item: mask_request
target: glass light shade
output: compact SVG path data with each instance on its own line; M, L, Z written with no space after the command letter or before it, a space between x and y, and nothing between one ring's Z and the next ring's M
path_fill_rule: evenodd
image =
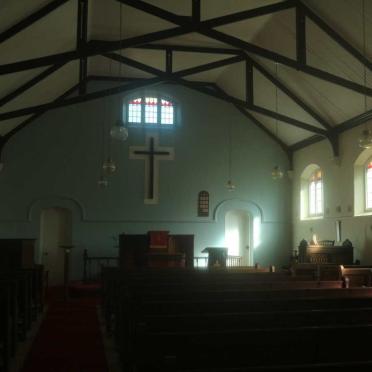
M101 175L97 182L99 188L106 188L108 185L108 181L105 177Z
M279 166L275 166L272 171L272 177L274 180L283 178L283 173L280 169Z
M360 136L358 141L359 143L359 147L367 149L372 147L372 133L370 129L365 129L364 131L363 129L361 136Z
M108 174L113 174L116 170L116 166L112 159L110 158L108 158L103 164L102 168L105 174L110 175Z
M228 180L227 184L226 185L226 189L227 187L228 191L234 191L236 187L231 180Z
M126 127L123 124L121 120L117 120L117 121L110 131L110 134L112 138L120 141L125 141L128 137L128 131Z

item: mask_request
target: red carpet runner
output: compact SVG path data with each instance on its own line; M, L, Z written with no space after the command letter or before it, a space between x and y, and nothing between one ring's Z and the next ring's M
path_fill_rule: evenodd
M41 326L24 366L21 372L107 372L107 367L97 313L96 307L98 299L91 296L83 298L73 298L66 302L59 299L50 299L48 312Z

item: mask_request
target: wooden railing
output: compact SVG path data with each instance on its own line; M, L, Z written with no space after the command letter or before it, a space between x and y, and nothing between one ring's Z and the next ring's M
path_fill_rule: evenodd
M101 278L101 272L102 266L109 267L118 267L119 257L99 256L89 256L86 248L83 257L84 261L83 276L83 281L86 282L98 280Z
M243 260L242 256L228 256L226 262L226 266L229 267L239 267L244 266L243 264ZM194 257L194 267L197 268L207 267L208 263L208 257L204 256L198 256Z

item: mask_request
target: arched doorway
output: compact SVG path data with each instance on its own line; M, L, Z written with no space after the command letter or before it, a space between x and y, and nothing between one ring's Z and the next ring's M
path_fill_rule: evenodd
M242 256L241 263L243 266L252 265L251 234L252 229L251 226L252 219L250 215L247 211L237 209L233 209L226 212L225 217L225 245L228 249L228 255L234 257ZM234 266L234 262L232 258L232 262Z
M49 284L51 286L63 285L64 279L64 250L60 247L63 245L71 245L72 239L72 211L66 208L54 207L50 208L42 209L40 219L40 250L42 263L48 272Z

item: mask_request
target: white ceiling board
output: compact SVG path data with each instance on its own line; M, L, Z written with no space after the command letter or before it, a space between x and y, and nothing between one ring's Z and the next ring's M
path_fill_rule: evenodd
M206 19L218 17L230 14L237 12L251 9L268 5L278 2L271 0L231 0L227 1L223 0L201 0L201 16L203 20ZM161 1L156 1L159 3Z
M229 55L214 54L200 53L176 52L173 52L173 69L175 72L181 70L186 69L205 64L222 60L227 59L233 57Z
M5 112L36 105L47 103L52 101L69 89L78 82L78 62L71 62L60 69L36 85L31 89L27 91L15 99L0 108L0 112Z
M121 76L125 77L138 78L150 78L155 76L143 71L118 63L120 62L113 61L101 56L96 56L89 59L89 74L92 75L109 76L116 77L120 76L119 72L121 68Z
M329 0L325 1L317 0L304 0L304 3L316 13L321 18L353 46L362 52L363 50L363 16L365 17L366 37L366 47L367 55L372 55L372 4L371 0L364 0L365 8L364 16L362 10L363 0Z
M165 71L165 52L157 50L137 49L126 49L122 51L122 55L129 58L141 63L162 71ZM124 63L123 66L124 68Z
M21 71L16 73L0 75L0 98L8 94L27 82L48 68L48 67L39 68L30 70Z
M144 12L122 4L118 1L113 1L91 0L89 24L91 38L95 39L110 40L119 40L121 34L123 38L131 37L175 27L174 24L160 19L160 18L150 15ZM120 10L122 15L122 29L120 35Z
M281 81L311 107L324 117L330 125L336 125L346 120L363 112L363 108L364 96L342 87L325 81L283 65L279 65ZM254 58L274 73L274 63L261 58Z
M192 12L192 2L189 0L146 0L146 2L158 7L165 9L169 11L178 15L185 16L190 16ZM218 0L214 2L218 7L218 3L222 0ZM201 2L203 3L204 0Z
M51 0L39 0L25 1L5 0L1 0L0 5L0 33L6 30L33 13L49 3Z
M250 41L254 39L263 27L267 26L266 25L273 16L271 15L267 15L254 18L217 27L216 30L241 39L245 41Z
M363 65L325 33L314 23L312 21L308 20L306 24L307 40L307 63L311 66L316 67L343 78L363 85L363 74L364 70Z
M280 121L278 121L278 125L276 125L276 120L254 112L249 111L252 115L272 133L282 140L285 144L289 146L310 137L314 135L314 133L299 128Z
M289 97L272 83L264 76L261 73L254 69L254 103L259 106L266 108L275 112L276 110L276 91L277 93L277 112L320 128L324 129L322 125L299 106ZM282 81L281 76L281 67L283 66L278 65L278 71L277 76L278 80ZM275 76L275 72L272 74Z
M260 29L252 43L259 46L270 50L271 51L281 54L287 57L295 59L296 55L296 34L295 11L291 9L289 10L283 11L276 13L268 19L263 28Z
M56 10L24 30L4 42L0 46L0 64L5 64L22 60L29 59L76 49L76 17L77 7L75 1L70 1L56 9Z
M245 100L245 93L246 89L245 78L245 62L241 62L227 67L219 77L217 83L226 93L242 100Z
M211 70L191 75L190 75L184 78L191 81L211 82L215 82L227 67L225 65L224 67L218 68Z

